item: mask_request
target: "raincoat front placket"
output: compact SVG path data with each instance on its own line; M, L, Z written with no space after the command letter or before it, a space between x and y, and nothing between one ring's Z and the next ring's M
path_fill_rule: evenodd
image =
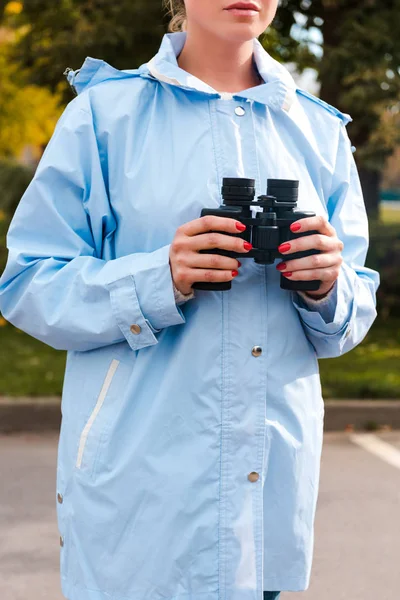
M259 285L240 290L242 294L240 303L230 294L222 294L222 320L223 324L221 420L222 424L221 445L219 561L220 589L226 589L233 581L250 589L259 590L258 598L262 600L263 580L263 483L264 479L265 417L266 386L267 382L266 322L267 316L262 312L262 322L258 320L256 311L242 309L247 305L257 305L266 306L266 286L265 267L251 260L247 268L257 269L259 273ZM223 176L254 177L257 195L262 193L252 114L252 102L245 99L221 98L209 99L210 118L217 178L222 183ZM238 342L246 332L258 331L258 339L248 338L247 344ZM237 392L246 389L252 404L242 403ZM244 548L248 549L246 555L242 554Z

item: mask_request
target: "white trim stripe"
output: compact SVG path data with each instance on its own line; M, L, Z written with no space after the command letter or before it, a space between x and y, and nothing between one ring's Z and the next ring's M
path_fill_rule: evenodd
M220 92L221 99L226 100L232 100L233 96L233 93L225 92Z
M400 451L390 444L382 440L373 434L350 434L351 441L366 450L374 454L389 464L399 469L400 469Z
M162 74L156 69L155 64L155 57L156 59L155 55L147 64L148 69L152 76L166 83L173 84L182 87L180 82L177 79L166 76Z
M282 109L288 113L295 100L296 92L296 91L290 88L288 88L286 92L285 98L283 102Z
M103 404L109 388L120 361L113 359L106 376L95 406L81 434L76 466L77 468L81 468L83 454L89 432Z

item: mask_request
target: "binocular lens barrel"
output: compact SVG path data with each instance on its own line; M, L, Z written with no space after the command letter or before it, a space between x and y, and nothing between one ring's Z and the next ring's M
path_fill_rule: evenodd
M286 202L297 202L298 196L299 181L295 180L290 180L268 179L267 182L267 195L276 197L277 201Z
M222 196L224 199L232 202L245 199L252 200L255 195L255 180L244 178L223 178L222 190ZM267 195L276 197L278 201L286 202L297 201L298 198L299 180L272 179L267 179Z
M297 180L272 179L271 179L267 179L267 186L269 190L270 186L272 188L283 189L281 188L290 189L298 189L299 187L299 181Z
M223 178L222 190L222 197L225 199L233 199L246 198L250 200L255 196L255 179L237 178Z

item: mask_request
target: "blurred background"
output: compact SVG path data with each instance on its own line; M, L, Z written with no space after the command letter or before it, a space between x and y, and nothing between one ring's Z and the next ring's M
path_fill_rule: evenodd
M366 264L380 272L381 284L378 294L378 318L363 343L343 357L320 361L326 410L324 443L315 535L315 555L310 588L304 593L291 593L293 600L305 597L310 600L396 600L400 593L400 520L399 516L400 458L400 0L281 0L273 25L259 38L267 51L288 67L300 86L354 117L348 127L362 184L370 225L370 248ZM87 56L103 59L119 69L132 69L147 61L156 53L170 20L158 0L28 0L24 2L0 0L0 274L7 258L6 233L14 212L32 176L58 119L73 94L63 74L66 68L79 69ZM61 600L59 580L59 535L56 522L56 461L60 408L66 353L52 349L12 326L0 315L0 590L4 600Z
M300 85L354 118L347 128L353 144L370 221L370 249L366 265L380 271L382 281L378 296L379 317L365 341L349 354L337 359L320 361L324 398L400 398L400 120L400 1L349 0L282 0L272 26L259 38L267 51L288 67ZM80 68L86 56L100 58L121 69L136 68L156 53L169 22L160 0L64 0L56 3L50 0L0 1L0 273L4 267L7 253L5 236L10 220L60 116L73 94L63 74L67 67ZM1 346L0 395L42 397L61 393L66 354L46 346L16 329L0 316Z

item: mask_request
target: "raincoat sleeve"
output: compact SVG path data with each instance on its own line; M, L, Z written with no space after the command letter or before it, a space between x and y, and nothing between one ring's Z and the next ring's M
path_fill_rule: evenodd
M109 260L102 259L103 237L113 235L116 224L109 202L90 107L86 94L82 94L70 102L58 121L52 137L41 159L33 179L21 199L12 219L7 235L8 260L0 281L0 310L4 317L18 328L56 349L86 351L126 340L134 351L158 343L157 334L164 328L185 323L184 315L175 302L169 259L170 243L152 252L139 252Z
M360 181L345 124L341 121L337 156L327 205L330 223L336 230L338 238L345 244L342 253L343 261L338 279L330 294L319 302L292 291L292 300L299 314L305 334L315 349L318 358L329 358L339 356L351 350L364 339L376 317L376 292L380 283L379 273L365 266L369 242L368 221Z

